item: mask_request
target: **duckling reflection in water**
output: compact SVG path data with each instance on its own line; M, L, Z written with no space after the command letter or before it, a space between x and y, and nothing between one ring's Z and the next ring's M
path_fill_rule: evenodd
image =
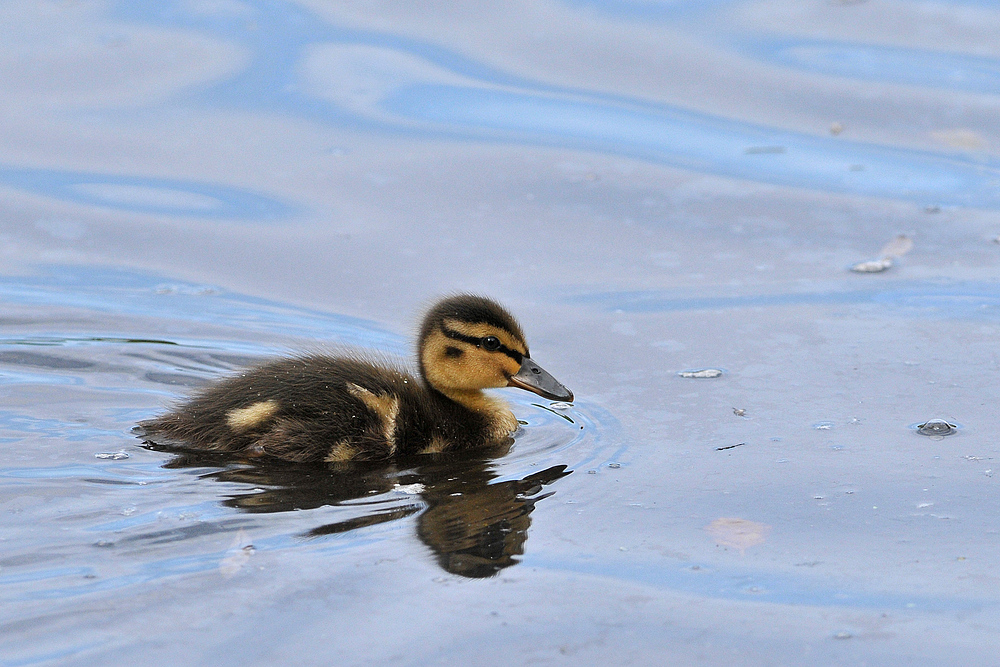
M419 380L399 369L377 365L360 358L313 355L274 361L214 384L171 412L140 424L135 432L151 443L178 449L233 453L242 457L267 457L288 461L341 463L385 460L401 456L484 448L504 442L517 429L518 423L505 401L484 393L485 389L507 387L526 389L551 400L573 401L573 394L531 359L522 329L512 315L494 301L480 296L460 295L441 300L424 317L418 340Z
M364 512L311 529L303 537L316 537L347 532L417 514L417 537L433 551L441 568L453 574L473 578L489 577L518 562L517 556L522 556L535 504L552 493L540 493L543 487L570 473L564 465L555 466L518 480L491 483L497 476L487 459L477 456L446 455L431 459L424 457L424 465L402 471L392 464L357 463L328 470L257 459L250 467L230 468L205 475L220 481L246 483L256 487L255 492L231 496L224 504L246 512L263 513L310 509L345 503L345 508ZM218 462L216 456L185 452L164 467L201 467ZM401 485L418 485L420 502L378 498ZM508 445L502 445L487 454L503 455ZM365 505L346 501L368 499Z

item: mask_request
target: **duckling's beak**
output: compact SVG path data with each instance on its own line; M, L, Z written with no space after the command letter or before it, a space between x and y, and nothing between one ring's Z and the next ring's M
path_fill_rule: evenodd
M528 357L523 357L521 369L509 379L508 386L521 388L530 391L550 400L571 402L574 398L573 393Z

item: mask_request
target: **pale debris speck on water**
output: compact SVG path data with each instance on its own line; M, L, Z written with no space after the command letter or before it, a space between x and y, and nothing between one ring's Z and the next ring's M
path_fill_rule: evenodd
M894 260L908 253L913 248L913 241L905 235L900 234L883 247L877 259L858 262L851 267L851 271L861 273L875 273L884 271L893 266Z
M122 450L115 452L106 452L96 453L94 457L98 459L111 460L123 460L129 458L129 454Z
M679 372L678 375L683 378L715 378L723 375L723 370L712 368L707 369L693 370Z
M425 490L425 486L420 483L415 483L403 485L397 484L393 487L393 491L409 495L416 495L421 493Z

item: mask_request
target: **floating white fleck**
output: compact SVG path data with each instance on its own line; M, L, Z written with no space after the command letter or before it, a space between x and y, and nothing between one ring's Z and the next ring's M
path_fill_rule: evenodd
M908 253L913 248L913 240L902 234L897 236L883 247L877 259L864 261L854 264L851 268L852 271L862 273L875 273L884 271L893 266L894 260Z
M712 368L706 369L694 370L678 372L678 375L683 378L715 378L723 375L723 370Z
M129 454L122 450L115 452L103 452L95 454L95 458L99 459L110 460L123 460L129 458Z
M885 271L893 265L893 259L885 257L875 260L869 260L860 262L851 266L851 271L861 273L875 273Z
M397 492L409 495L416 495L421 493L425 490L425 486L420 483L412 483L414 484L402 485L398 484L394 485L393 490Z

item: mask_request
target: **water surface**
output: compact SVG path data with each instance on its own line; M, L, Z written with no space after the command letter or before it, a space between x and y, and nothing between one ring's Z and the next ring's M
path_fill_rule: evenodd
M997 392L1000 276L996 102L1000 11L980 1L808 2L589 0L440 7L313 2L13 2L0 9L0 193L0 506L0 664L696 664L993 664L998 630ZM572 407L505 390L522 425L510 448L447 460L403 462L344 471L192 456L144 447L129 429L212 380L273 355L348 347L407 358L419 312L438 295L473 290L499 298L521 318L536 358L579 397ZM914 247L883 274L849 272L901 233ZM957 427L947 436L921 435L916 426L937 418ZM721 369L719 377L681 377L680 371Z

